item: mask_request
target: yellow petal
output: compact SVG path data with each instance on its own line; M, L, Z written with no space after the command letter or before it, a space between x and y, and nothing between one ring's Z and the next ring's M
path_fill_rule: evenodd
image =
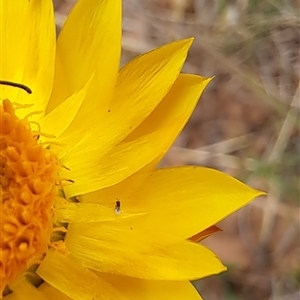
M208 237L214 233L221 231L223 231L220 228L214 225L196 234L189 238L189 240L195 242L199 242Z
M75 182L66 186L65 187L65 194L69 197L76 195L79 195L112 185L131 175L153 159L152 151L158 143L158 140L162 140L170 130L166 128L151 134L143 136L136 140L122 143L115 147L112 151L105 154L100 153L100 149L93 149L91 145L85 145L85 147L78 148L76 152L68 153L65 157L60 159L60 162L67 167L71 171L62 169L61 173L61 177L66 178L71 178ZM176 125L174 121L174 124L170 124L171 129Z
M178 76L186 58L189 49L192 43L193 38L178 41L168 44L137 57L124 66L119 73L115 91L110 108L110 114L114 120L112 131L128 133L134 129L153 111L166 95L173 85Z
M82 90L72 95L53 110L42 118L39 123L43 132L50 133L56 137L58 137L67 129L70 124L74 119L80 108L86 94L84 90ZM43 140L43 137L40 138Z
M79 261L87 267L102 272L130 276L138 278L157 280L192 280L219 273L226 269L215 255L209 250L203 246L187 241L182 241L178 243L169 243L169 236L161 228L159 232L139 231L135 224L136 220L133 219L131 223L127 222L123 226L122 222L80 223L75 223L69 224L68 232L66 238L66 245L70 252L70 256Z
M37 270L37 274L49 284L66 295L73 299L80 300L100 300L104 299L111 300L130 300L121 294L109 284L91 271L74 261L60 254L50 250L45 257Z
M88 105L83 115L83 109L80 110L80 116L75 119L73 124L65 134L65 143L71 145L74 152L78 152L77 148L82 148L89 144L91 148L97 149L97 152L105 153L127 136L153 111L169 90L177 77L183 64L192 41L192 39L188 39L168 44L136 58L122 68L118 76L118 80L115 93L111 102L107 108L103 107L103 102L105 97L101 91L101 101L95 101L99 96L99 90L92 98L88 93L86 102ZM82 137L83 128L88 128L88 133L84 132L84 138L74 149L74 147ZM95 103L98 107L94 107L90 103Z
M117 198L121 200L124 198L126 199L130 197L134 192L140 188L140 186L146 182L151 173L154 169L151 163L150 165L147 165L132 175L128 177L124 180L117 184L91 193L85 194L79 197L80 202L87 203L97 203L109 207L115 202Z
M0 79L23 84L29 87L34 92L30 95L23 90L17 88L0 85L0 95L1 99L8 99L13 102L17 102L21 104L32 104L30 111L36 111L45 110L52 89L54 66L55 44L55 32L52 0L42 0L20 1L16 4L16 1L4 0L1 1L0 18L0 36L1 48L0 62L1 66L0 73ZM28 109L23 109L18 112L19 118L29 113Z
M192 300L200 300L202 299L190 282L186 281L162 281L144 280L123 276L114 275L101 273L97 273L98 276L103 278L106 280L125 296L132 300L165 300L169 299L174 300L181 300L185 299Z
M120 216L116 211L116 200L111 202L111 205L107 206L91 203L72 203L65 201L61 201L56 203L56 207L57 215L56 217L59 222L69 222L67 223L74 222L78 223L85 222L98 222L100 219L102 222L106 221L112 221L126 218L130 218L141 217L145 215L145 213L138 213L132 214L128 212L123 212Z
M119 65L121 46L121 0L110 1L104 0L80 0L75 6L63 27L58 39L57 46L57 52L56 69L54 85L54 90L49 104L48 111L52 110L56 106L65 99L83 87L94 73L93 80L82 108L79 116L78 125L89 123L92 116L98 117L97 113L102 113L106 103L110 100L117 77Z
M13 292L12 294L5 297L5 300L50 300L42 294L39 290L24 279L17 283L14 287Z
M58 300L72 300L71 298L64 294L59 291L48 284L47 283L43 283L38 289L42 295L43 295L49 300L57 299Z
M247 204L254 198L264 194L263 192L257 191L228 175L219 171L207 168L197 167L180 167L176 168L169 168L159 169L153 172L146 183L140 189L135 191L128 199L122 198L123 210L127 207L131 213L143 211L148 214L136 221L141 223L136 225L142 230L160 232L161 230L174 234L174 238L188 238L213 225ZM137 200L139 204L138 209L136 205Z
M165 153L184 126L191 114L202 92L210 80L202 77L189 75L180 75L171 90L162 102L138 128L122 142L111 148L106 154L100 145L109 146L109 141L100 142L109 136L106 135L100 136L89 143L87 141L74 149L61 159L64 165L71 169L71 172L64 170L62 176L69 178L71 175L75 183L66 187L66 192L67 196L84 194L113 185L123 180L144 167L151 162L159 160ZM111 137L115 137L115 133L111 133ZM84 184L88 181L89 185ZM82 169L83 164L86 167Z
M80 197L80 201L98 203L105 206L109 206L118 198L121 202L122 208L122 212L128 214L142 213L147 214L140 219L137 219L135 224L139 229L147 231L162 232L162 228L173 236L174 240L189 238L207 229L250 202L254 198L264 194L264 193L251 188L228 175L212 169L197 167L181 167L177 168L167 168L155 170L151 173L138 172L117 185Z
M149 155L153 159L137 172L129 176L119 183L112 185L89 194L83 194L80 201L97 203L108 205L117 198L127 198L144 183L149 175L148 172L152 171L170 146L189 118L201 94L211 79L193 75L180 74L178 78L169 93L144 122L143 122L126 138L124 142L137 140L136 147L138 144L139 138L148 133L154 132L151 139L147 136L151 151L147 152L143 149L137 147L131 150L132 156L123 160L124 170L131 160L133 166L137 163L136 158L142 159L141 155L145 156ZM113 149L117 157L120 152L120 147L125 144L122 143ZM119 175L124 176L120 173Z
M194 110L195 107L198 102L199 98L206 87L213 78L205 78L200 76L185 74L180 74L172 88L161 103L157 107L143 123L141 123L139 127L129 135L125 141L129 141L137 139L141 136L147 134L164 129L169 127L169 131L167 135L164 139L158 141L157 145L153 146L156 150L156 146L159 150L158 155L152 155L156 158L159 157L157 163L172 144L185 125ZM176 126L169 126L172 122Z

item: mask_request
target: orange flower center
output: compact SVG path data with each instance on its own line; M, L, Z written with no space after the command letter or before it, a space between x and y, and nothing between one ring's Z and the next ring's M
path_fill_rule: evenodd
M57 178L58 166L56 157L47 149L43 148L38 142L38 138L31 130L29 122L25 119L20 119L16 116L14 108L10 101L4 100L0 108L0 157L1 175L0 173L1 193L0 230L0 299L5 286L21 274L31 265L39 261L48 248L53 227L52 222L54 201L57 196Z

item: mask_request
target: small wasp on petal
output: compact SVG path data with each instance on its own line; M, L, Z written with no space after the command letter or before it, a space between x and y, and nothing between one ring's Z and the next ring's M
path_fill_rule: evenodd
M119 215L121 212L121 203L119 199L118 198L116 199L115 210L114 211L116 215Z

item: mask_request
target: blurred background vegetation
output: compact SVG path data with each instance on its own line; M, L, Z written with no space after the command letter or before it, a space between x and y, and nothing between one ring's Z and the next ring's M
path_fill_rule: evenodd
M267 198L257 199L252 204L219 224L223 230L203 242L216 252L229 269L227 273L193 283L206 300L268 300L289 300L300 299L300 246L299 225L300 221L299 198L300 184L299 180L300 162L299 113L300 91L299 87L300 1L283 0L123 0L123 45L122 64L141 53L171 41L192 36L196 38L183 71L207 76L216 76L204 94L188 124L166 156L163 164L169 166L189 164L202 165L219 169L245 181L250 185L268 192ZM76 0L54 0L58 32Z

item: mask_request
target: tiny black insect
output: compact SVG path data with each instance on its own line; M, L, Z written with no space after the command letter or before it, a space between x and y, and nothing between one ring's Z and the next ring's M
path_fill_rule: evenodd
M11 86L13 87L17 87L26 91L27 93L32 94L32 90L28 87L22 84L17 83L13 82L0 80L0 84L5 85Z
M115 212L115 214L119 215L121 212L121 203L119 199L116 199Z

